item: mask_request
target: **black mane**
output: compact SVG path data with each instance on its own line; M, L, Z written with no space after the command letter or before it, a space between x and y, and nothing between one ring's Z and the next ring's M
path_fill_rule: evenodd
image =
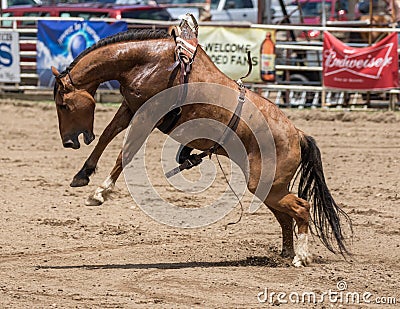
M131 29L124 32L121 32L111 36L105 38L100 40L95 44L85 50L77 57L73 61L60 75L59 77L65 76L76 64L82 58L94 50L107 45L115 43L120 42L139 40L143 40L162 39L171 37L165 30L143 29Z

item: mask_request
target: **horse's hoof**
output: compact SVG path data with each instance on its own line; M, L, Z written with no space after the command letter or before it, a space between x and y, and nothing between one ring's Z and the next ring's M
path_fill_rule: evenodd
M300 267L305 266L301 260L298 256L295 256L292 262L292 264L296 267Z
M98 206L102 205L105 201L105 197L103 195L105 192L103 188L99 187L94 194L95 195L90 196L85 203L86 206Z
M300 244L297 249L297 252L293 259L292 264L296 267L307 266L311 264L312 262L312 255L308 252L307 248L307 244L306 242L302 243L303 242L302 240L308 238L303 234L299 234ZM300 237L303 236L305 237Z
M101 199L103 200L97 198L93 196L90 196L85 203L86 206L100 206L104 203L104 199Z
M303 233L298 235L298 243L296 251L296 254L292 262L292 264L296 267L306 266L311 264L312 260L312 256L309 252L308 247L308 235Z
M74 177L71 183L70 184L71 187L80 187L85 186L89 184L89 178L87 177L79 177L81 178Z
M292 263L295 267L299 267L306 266L310 265L312 263L312 259L309 255L305 256L301 256L296 255L293 260Z

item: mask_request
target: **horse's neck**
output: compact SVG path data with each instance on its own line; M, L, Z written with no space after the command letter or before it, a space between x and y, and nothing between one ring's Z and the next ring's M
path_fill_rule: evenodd
M227 76L221 71L218 68L212 61L210 57L206 53L203 49L199 48L197 52L197 55L193 63L193 68L190 74L190 82L205 82L219 84L230 88L237 89L237 84L232 79Z
M92 93L97 89L100 83L111 80L118 80L121 85L121 91L132 111L136 110L143 103L151 97L171 86L179 83L179 72L173 81L174 76L170 68L173 66L175 45L173 39L161 39L157 40L151 40L124 42L104 46L90 52L79 61L71 71L73 81L79 88L83 88ZM203 50L200 47L195 58L189 78L189 82L205 82L223 85L237 90L237 85L219 70Z
M139 41L123 42L98 48L90 52L79 61L72 70L74 83L85 88L97 88L100 83L111 80L121 80L125 73L131 71L134 66L140 72L140 66L144 66L158 62L157 55L162 53L169 49L173 50L173 44L165 40L153 40L151 43L146 41Z

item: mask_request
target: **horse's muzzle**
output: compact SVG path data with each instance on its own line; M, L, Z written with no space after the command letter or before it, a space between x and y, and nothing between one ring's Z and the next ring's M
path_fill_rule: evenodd
M63 140L63 146L66 148L78 149L80 148L80 144L77 136L73 137L70 137Z
M88 145L95 139L95 136L93 132L85 131L83 132L84 142L87 146Z
M80 143L78 138L80 134L83 134L83 139L85 144L88 145L94 140L95 136L93 132L85 131L79 133L74 135L75 136L70 136L66 137L63 141L63 146L66 148L79 149L80 147Z

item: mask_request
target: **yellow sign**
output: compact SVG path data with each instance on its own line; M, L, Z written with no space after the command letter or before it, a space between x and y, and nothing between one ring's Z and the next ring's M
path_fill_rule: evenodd
M199 27L199 42L202 47L219 69L231 78L236 80L246 74L248 70L247 55L247 50L251 51L251 59L253 67L251 75L244 80L246 82L262 82L260 65L261 59L261 45L266 37L267 33L270 33L273 41L275 42L275 34L274 30L251 28L228 27L206 26Z

